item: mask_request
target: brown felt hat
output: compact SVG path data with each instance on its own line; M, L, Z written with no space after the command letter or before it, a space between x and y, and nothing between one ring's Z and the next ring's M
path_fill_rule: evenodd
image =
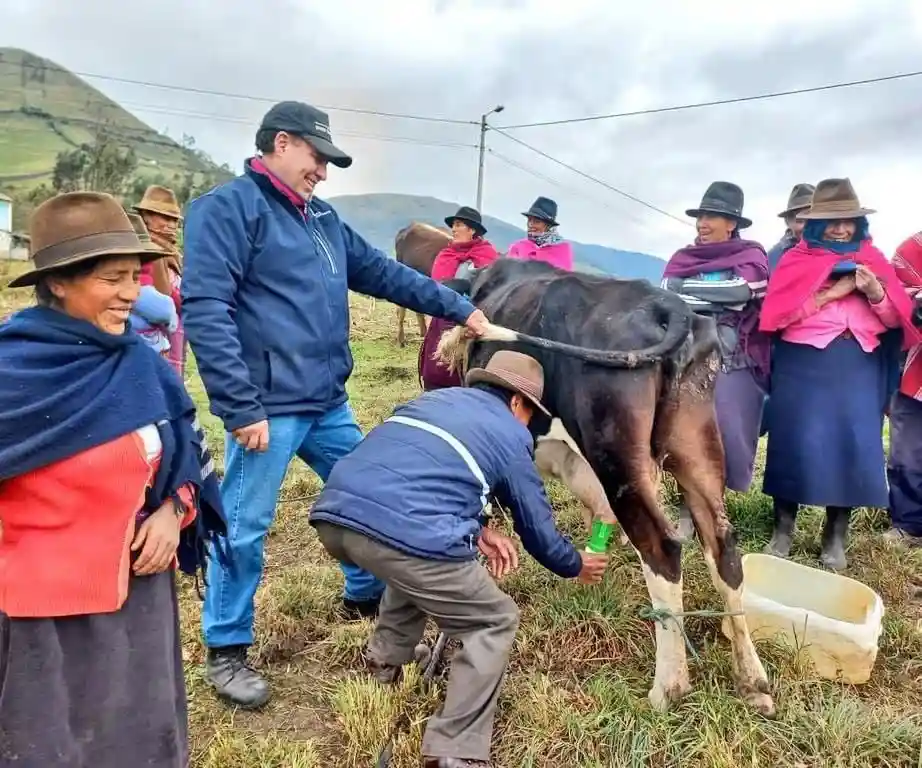
M163 252L151 243L142 243L125 211L114 197L106 193L88 192L72 192L58 195L41 204L33 213L30 220L30 232L34 269L8 283L11 288L34 285L40 277L62 267L107 256L138 256L143 263L163 257Z
M484 368L475 368L470 370L465 377L465 384L469 386L479 382L491 384L520 394L527 399L539 410L547 416L552 416L541 402L544 385L544 373L541 364L533 358L522 353L510 350L501 350L494 353Z
M165 254L163 250L152 241L148 230L141 216L137 213L129 212L127 215L141 243Z
M832 220L860 218L877 211L873 209L862 208L857 195L848 177L838 179L827 179L819 182L813 195L811 208L801 214L799 218Z
M782 219L793 213L806 209L810 207L815 189L813 185L806 183L799 183L794 186L789 196L786 209L777 215Z
M169 188L159 185L151 185L146 189L141 201L133 207L134 211L140 212L144 211L156 213L179 221L183 219L175 193Z

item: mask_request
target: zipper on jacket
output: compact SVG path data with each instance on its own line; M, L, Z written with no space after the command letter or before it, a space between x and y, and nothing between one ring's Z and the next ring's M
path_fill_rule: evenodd
M324 238L318 227L312 222L308 222L308 226L315 242L321 250L326 256L333 274L337 274L337 269L331 252L328 247Z

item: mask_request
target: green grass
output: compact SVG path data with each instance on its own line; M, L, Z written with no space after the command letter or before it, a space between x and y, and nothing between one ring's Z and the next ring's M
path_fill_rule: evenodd
M922 604L915 592L922 583L922 553L903 553L880 545L878 534L887 521L884 512L862 510L853 521L849 573L881 593L887 608L885 627L873 676L865 686L846 686L818 679L802 656L772 643L759 645L779 711L772 722L751 714L734 694L728 645L714 620L689 619L687 628L701 661L690 660L694 692L668 714L651 711L645 698L652 679L654 656L651 625L637 616L649 602L636 559L628 548L616 548L604 584L590 589L554 577L525 555L520 570L502 583L521 607L522 619L500 705L494 740L494 762L504 768L600 768L609 766L726 768L776 766L804 768L909 768L922 766ZM257 596L255 663L269 677L275 695L264 712L243 714L218 703L203 682L198 600L190 583L182 583L183 650L189 690L193 765L202 768L295 768L371 766L398 713L407 711L411 727L398 740L393 766L400 768L419 765L419 742L426 717L437 707L443 687L418 694L412 671L398 690L385 689L368 679L356 665L371 624L341 624L333 614L342 583L338 567L325 555L307 523L308 495L320 487L317 477L295 462L286 480L277 520L268 542L265 577ZM418 394L415 343L400 351L393 343L396 313L389 303L353 300L353 349L357 366L348 387L357 418L365 431L378 423L394 405ZM769 501L756 490L746 494L728 494L728 507L745 550L759 550L770 534ZM684 552L686 609L720 608L696 544ZM799 522L793 558L815 566L822 516L818 510L806 510ZM552 482L548 488L562 529L582 539L578 509L565 489ZM193 367L188 381L218 455L224 445L220 425L207 412L204 393ZM0 312L29 301L26 291L0 291ZM673 483L666 481L663 500L669 505L676 499ZM413 341L415 324L407 324Z
M0 176L19 174L26 174L49 171L53 168L57 153L70 149L69 145L55 133L45 129L33 118L20 114L0 116Z

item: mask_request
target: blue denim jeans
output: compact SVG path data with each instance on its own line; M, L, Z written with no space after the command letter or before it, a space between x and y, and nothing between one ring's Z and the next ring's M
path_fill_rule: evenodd
M306 463L325 481L336 461L351 451L363 437L348 404L344 404L318 417L297 415L269 418L269 449L263 453L243 450L230 435L226 435L225 474L220 488L228 526L226 545L233 564L231 569L225 568L213 557L209 560L208 579L202 616L204 639L208 647L253 644L254 597L263 572L264 539L274 519L279 492L291 460L296 455ZM380 597L385 585L370 573L356 566L340 563L345 579L344 597L354 600L366 600Z

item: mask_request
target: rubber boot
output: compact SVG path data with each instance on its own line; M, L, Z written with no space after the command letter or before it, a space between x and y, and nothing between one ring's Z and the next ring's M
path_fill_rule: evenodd
M827 507L826 514L826 519L822 534L822 547L820 561L823 566L835 571L844 570L847 566L845 549L848 530L852 509L845 507Z
M774 530L771 540L764 549L765 553L781 558L787 558L790 553L799 505L794 503L779 499L774 499Z
M696 531L691 513L688 507L683 504L678 508L677 534L679 539L683 544L693 540Z

